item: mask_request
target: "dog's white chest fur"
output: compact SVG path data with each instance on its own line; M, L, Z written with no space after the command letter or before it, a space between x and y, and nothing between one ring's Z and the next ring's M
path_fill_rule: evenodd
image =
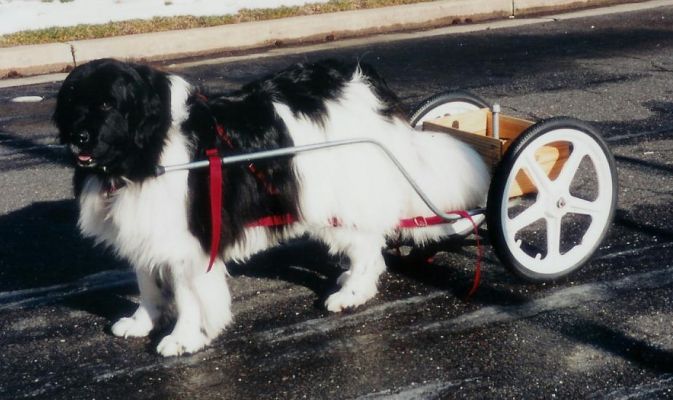
M164 265L184 264L186 257L199 257L194 250L200 247L193 235L189 234L187 205L188 199L187 171L181 171L146 180L140 183L130 182L114 193L107 193L101 180L93 175L86 179L80 198L80 208L79 227L83 234L111 247L121 256L127 259L134 265L152 268ZM190 161L190 147L180 129L180 125L186 116L184 111L184 102L188 94L188 88L180 78L173 77L172 105L174 120L168 133L167 140L160 159L161 165L168 165L186 163Z
M85 182L80 198L80 211L79 226L83 234L111 246L118 254L135 264L152 267L174 263L187 256L185 250L199 247L193 236L188 233L187 196L187 172L177 172L137 183L130 183L112 194L107 194L102 181L94 176L88 178ZM171 135L162 159L165 164L183 163L188 161L187 147L180 135Z

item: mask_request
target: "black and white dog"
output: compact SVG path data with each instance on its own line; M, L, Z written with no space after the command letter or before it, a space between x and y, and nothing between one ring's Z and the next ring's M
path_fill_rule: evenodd
M399 229L399 219L432 214L389 160L378 149L362 146L328 149L255 164L257 175L244 166L225 167L222 188L223 203L220 259L207 274L211 229L208 190L208 169L174 172L155 177L156 166L181 164L204 158L205 148L218 147L223 155L233 151L247 152L350 138L373 138L385 143L437 205L447 210L470 208L484 201L489 179L487 168L474 150L447 136L413 130L398 111L397 99L372 69L363 65L346 66L334 61L295 66L245 86L232 94L206 97L180 77L142 66L103 58L78 67L70 73L59 92L54 117L62 141L70 147L76 166L74 185L80 207L79 226L82 234L106 245L134 266L140 290L140 306L131 317L119 319L112 327L113 335L136 338L148 335L167 308L177 312L175 328L157 346L164 357L197 351L210 343L232 319L225 267L227 260L241 260L288 239L306 234L327 244L331 252L346 254L352 265L338 280L341 289L327 298L326 309L336 312L363 304L377 293L377 280L385 268L382 250L388 237L400 235L419 244L445 237L448 228L439 226L416 229ZM279 226L255 226L250 223L271 215L292 215L295 223ZM224 126L232 144L226 146L216 132L216 124Z

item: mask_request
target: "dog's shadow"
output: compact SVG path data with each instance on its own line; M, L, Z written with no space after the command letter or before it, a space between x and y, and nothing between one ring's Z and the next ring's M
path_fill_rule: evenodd
M128 271L128 277L132 278L130 266L102 248L94 246L93 241L82 238L76 226L78 216L77 205L73 199L60 201L38 202L0 217L0 291L30 292L34 289L63 285L76 284L83 279L102 273ZM244 263L227 265L230 274L235 277L265 278L284 281L309 288L316 294L316 307L323 307L324 300L337 289L336 282L338 276L351 264L347 257L329 255L327 246L304 237L267 250L256 255ZM79 295L64 298L60 301L67 306L102 317L109 321L132 313L136 306L128 297L138 291L131 278L127 283L107 286ZM455 287L452 283L463 278L455 270L443 268L425 269L406 265L388 254L385 258L391 272L449 290Z
M77 227L78 208L74 199L55 201L37 202L0 217L0 292L26 293L27 297L35 298L33 291L64 285L76 285L89 277L103 273L128 271L128 276L133 277L130 266L90 240L82 238ZM326 297L335 287L334 283L344 267L348 265L348 259L330 256L326 247L317 242L302 238L257 254L248 261L240 264L228 263L227 267L231 275L279 279L307 287L320 296ZM111 320L133 312L135 304L125 298L137 292L136 284L132 283L117 285L112 281L108 287L104 282L100 290L90 291L84 294L65 298L61 301L67 305Z
M317 295L316 306L321 307L327 296L337 290L336 281L338 277L349 265L349 260L345 257L329 255L327 246L319 242L302 237L256 254L244 263L227 263L227 270L232 277L241 277L264 278L284 281L310 289Z
M13 294L0 299L0 305L9 302L25 302L29 304L41 304L46 301L60 301L70 307L104 317L110 320L135 307L132 302L125 299L126 295L135 291L135 284L128 278L132 277L129 265L116 258L109 252L95 246L93 242L82 238L77 227L78 209L75 200L37 202L0 217L0 292ZM74 287L91 287L94 281L99 290L71 297L61 297L60 293Z
M259 253L244 263L228 263L227 268L232 277L248 277L281 280L310 289L318 296L314 304L317 308L322 308L327 297L338 290L337 277L350 267L350 259L344 255L330 255L325 244L303 237ZM420 284L434 287L448 292L459 298L464 298L469 290L473 277L472 273L456 268L451 265L438 265L426 260L441 252L459 252L466 246L474 246L474 242L460 238L448 238L448 239L422 247L416 247L405 244L412 249L410 255L402 256L394 251L396 243L391 242L382 250L388 274L404 277L406 279L389 279L384 276L380 282L382 286L388 286L394 291L397 286ZM388 285L390 281L397 282Z
M76 226L78 215L77 205L74 200L59 200L61 201L38 202L0 217L0 291L19 291L74 282L86 276L110 270L122 269L129 266L116 259L109 253L98 248L90 241L82 238Z

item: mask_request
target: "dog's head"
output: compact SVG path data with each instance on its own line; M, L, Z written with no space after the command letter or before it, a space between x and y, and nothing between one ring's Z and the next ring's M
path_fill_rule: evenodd
M161 138L166 132L170 123L170 86L167 75L145 66L125 63L110 59L100 59L77 67L68 75L59 92L53 119L59 131L61 142L67 144L78 167L92 169L113 175L124 176L129 178L149 172L158 158L162 142Z

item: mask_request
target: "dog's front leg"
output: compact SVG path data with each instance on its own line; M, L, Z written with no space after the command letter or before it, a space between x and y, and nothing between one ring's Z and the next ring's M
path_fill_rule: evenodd
M188 274L174 274L172 284L177 320L174 328L171 333L163 338L157 346L157 352L164 356L176 356L185 353L192 353L197 351L209 343L209 341L204 332L201 331L200 326L201 314L200 303L193 287L194 285L193 278Z
M136 273L140 294L140 305L131 317L123 318L119 320L112 326L111 330L114 335L120 337L144 337L148 335L154 327L160 316L160 309L164 300L161 291L149 271L143 268L137 268Z
M185 353L194 353L209 344L224 328L231 320L230 305L231 301L224 266L221 262L215 264L212 271L207 273L202 267L207 263L198 263L198 267L190 270L188 268L173 270L173 290L177 319L173 332L161 340L157 348L158 352L164 356L176 356Z

